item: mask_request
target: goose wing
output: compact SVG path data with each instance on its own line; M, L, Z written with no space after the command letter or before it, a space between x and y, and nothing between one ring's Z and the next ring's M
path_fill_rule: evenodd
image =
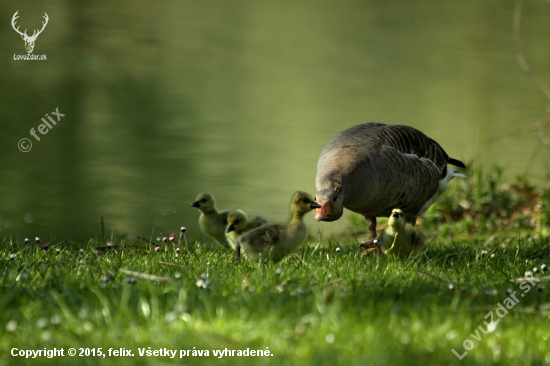
M420 157L415 154L404 153L390 145L386 144L373 154L364 168L355 170L349 181L357 182L357 184L348 184L346 192L352 197L361 197L357 199L353 199L346 202L344 207L369 217L389 216L392 210L397 207L401 208L405 213L407 222L412 222L426 201L436 193L441 173L439 167L428 158Z
M282 237L281 233L283 229L281 225L277 224L271 224L269 225L264 225L254 229L243 235L239 237L238 242L240 244L244 244L254 248L260 249L260 248L272 245L276 245L280 242Z
M436 192L438 188L441 175L441 169L432 159L425 157L421 157L413 153L404 153L391 146L386 146L382 151L382 161L391 168L392 172L388 174L388 178L380 183L383 187L385 199L384 208L384 216L390 215L392 208L399 207L404 211L408 222L412 222L416 217L423 206Z
M334 138L323 148L318 162L316 182L317 191L327 187L338 188L340 182L345 176L358 174L363 175L365 179L370 179L369 175L373 173L370 169L371 163L377 156L381 149L388 147L394 149L402 154L415 155L420 158L430 159L438 168L442 178L448 173L444 168L450 160L443 148L436 142L417 129L402 125L390 125L379 123L364 123L344 130ZM453 164L463 165L459 160L451 159Z
M445 174L440 178L443 178L446 173L445 167L449 161L449 157L442 147L435 141L416 129L408 126L400 125L388 125L384 128L379 130L380 138L384 141L383 145L390 147L404 154L411 155L430 160L435 166L439 168L440 173Z

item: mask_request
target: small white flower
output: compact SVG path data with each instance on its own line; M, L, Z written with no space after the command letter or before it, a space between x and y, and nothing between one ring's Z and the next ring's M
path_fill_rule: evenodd
M490 322L487 326L487 331L491 333L495 331L497 326L497 322Z
M10 320L6 325L6 330L9 332L15 332L17 328L17 321L15 320Z

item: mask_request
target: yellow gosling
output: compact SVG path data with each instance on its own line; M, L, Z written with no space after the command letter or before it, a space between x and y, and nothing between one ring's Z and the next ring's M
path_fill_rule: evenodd
M237 256L241 253L248 259L254 262L267 261L278 262L294 251L305 239L307 235L307 228L303 220L303 216L314 209L320 207L309 194L301 191L296 191L293 197L291 205L291 212L290 219L285 223L269 223L261 226L239 236L236 242Z
M227 225L227 219L229 212L227 211L221 212L217 212L215 205L215 198L210 194L206 193L197 194L196 200L190 206L197 208L202 212L199 218L199 225L202 232L205 233L215 239L218 243L227 248L232 248L226 237L225 232Z
M248 216L244 211L240 210L234 210L229 213L227 219L228 225L226 229L226 236L229 243L235 251L235 243L238 236L255 228L259 227L267 222L267 220L259 216L255 215Z
M405 213L400 209L393 209L388 221L387 226L380 236L381 246L381 252L390 255L396 255L400 257L407 257L413 253L416 253L423 249L424 239L421 233L411 225L405 222Z

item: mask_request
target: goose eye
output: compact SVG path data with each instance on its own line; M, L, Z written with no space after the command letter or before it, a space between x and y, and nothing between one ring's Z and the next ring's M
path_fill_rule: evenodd
M334 203L337 199L336 195L334 198L333 196L333 201Z

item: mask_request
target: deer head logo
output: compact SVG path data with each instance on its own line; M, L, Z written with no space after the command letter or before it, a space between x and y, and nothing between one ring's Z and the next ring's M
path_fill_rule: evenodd
M38 30L34 30L32 36L28 36L26 33L27 29L23 32L19 31L19 25L16 29L16 20L19 16L18 15L18 11L16 11L12 18L11 23L14 30L19 34L20 34L25 43L25 47L28 54L32 53L37 38L47 25L49 19L47 14L44 15L45 22L41 23L43 24L42 29Z

